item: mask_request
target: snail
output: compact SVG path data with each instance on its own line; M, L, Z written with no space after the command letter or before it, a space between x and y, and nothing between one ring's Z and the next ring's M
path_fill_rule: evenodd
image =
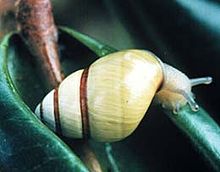
M173 110L176 112L183 106L188 103L193 111L197 111L199 107L194 100L191 90L192 86L203 84L208 84L212 82L212 78L208 77L193 79L189 79L185 74L174 68L164 63L152 53L144 50L138 50L132 49L130 50L125 50L110 54L97 60L86 69L77 71L68 76L58 87L50 92L37 107L35 111L36 115L51 129L64 136L72 138L89 138L104 142L111 142L120 140L128 136L135 130L145 114L154 97L164 108Z

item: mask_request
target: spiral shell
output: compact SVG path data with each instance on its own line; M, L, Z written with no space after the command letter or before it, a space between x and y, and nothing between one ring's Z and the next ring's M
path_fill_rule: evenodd
M106 56L96 61L88 68L83 70L79 70L73 73L64 80L57 89L52 90L37 107L35 112L40 119L51 129L67 137L74 138L86 138L90 137L98 141L103 141L108 142L120 140L126 137L134 131L142 119L163 79L162 69L159 61L154 55L146 51L136 50L127 50L114 53Z

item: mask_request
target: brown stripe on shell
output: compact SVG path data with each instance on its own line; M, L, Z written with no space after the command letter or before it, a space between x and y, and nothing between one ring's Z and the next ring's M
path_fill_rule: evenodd
M41 122L45 124L43 112L43 100L40 104L40 108L39 106L40 110L39 108L40 112L40 120L43 121Z
M60 120L59 105L58 94L58 88L54 89L54 114L55 124L56 132L58 135L62 135L61 125Z
M90 135L89 122L88 112L87 97L87 81L89 70L89 68L85 68L83 72L81 77L80 84L80 107L81 111L82 125L82 130L83 138L88 139Z

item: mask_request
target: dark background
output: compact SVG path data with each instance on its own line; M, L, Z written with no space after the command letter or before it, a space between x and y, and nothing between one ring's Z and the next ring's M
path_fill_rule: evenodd
M213 84L206 86L200 86L192 89L196 96L196 101L209 112L209 114L220 124L220 118L218 110L220 99L219 89L220 81L220 55L220 2L212 0L178 0L174 1L170 0L165 1L157 0L129 0L125 1L119 0L89 0L59 1L54 0L54 11L57 24L69 26L79 31L87 34L101 41L118 49L138 48L150 50L156 54L161 60L176 67L185 73L191 78L209 75L213 77ZM125 142L129 145L129 152L138 157L144 157L143 161L149 171L209 171L211 170L206 164L205 160L201 158L199 154L190 142L163 113L159 107L151 107L147 116L142 123L131 139L128 138ZM126 151L121 154L116 154L121 159L118 161L126 166L126 161L122 159L126 156ZM145 149L136 149L133 139L141 140L139 146ZM114 149L120 149L117 143L113 143Z

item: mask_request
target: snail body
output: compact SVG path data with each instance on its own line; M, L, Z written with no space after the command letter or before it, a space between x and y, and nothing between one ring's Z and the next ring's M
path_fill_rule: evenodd
M193 110L197 110L197 105L192 97L191 89L192 83L185 74L163 63L153 54L149 52L141 50L125 50L108 55L98 60L85 69L76 71L70 75L61 83L59 87L51 91L36 108L35 112L40 119L50 128L58 133L71 138L92 138L98 141L110 142L120 140L128 136L135 130L145 114L154 97L166 108L178 110L182 106L189 102ZM211 82L209 78L192 80L194 85Z

